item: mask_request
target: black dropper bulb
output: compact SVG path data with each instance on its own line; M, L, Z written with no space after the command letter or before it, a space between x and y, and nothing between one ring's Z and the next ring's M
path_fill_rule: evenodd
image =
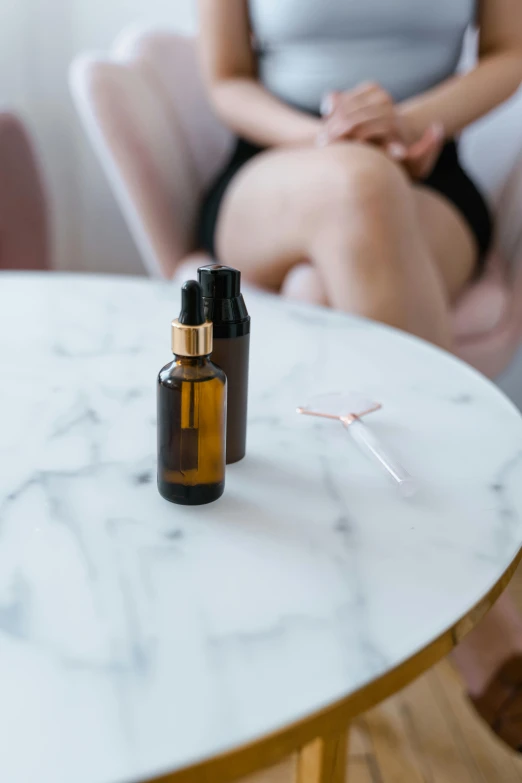
M182 299L181 312L179 318L180 324L187 326L199 326L205 323L205 318L203 304L202 290L200 285L197 281L191 280L185 283L182 288Z

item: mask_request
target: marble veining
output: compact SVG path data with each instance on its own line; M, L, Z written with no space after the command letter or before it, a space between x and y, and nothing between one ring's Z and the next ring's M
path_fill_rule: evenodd
M414 339L362 320L252 294L247 298L253 321L248 459L228 470L226 497L212 506L189 510L172 506L158 496L155 485L155 378L169 358L169 324L179 308L178 290L171 284L129 279L3 273L0 277L0 454L0 675L0 780L15 783L133 783L216 754L271 731L355 690L414 654L460 618L490 589L516 556L522 541L522 420L513 407L491 384L453 358ZM336 424L298 417L294 409L319 392L358 390L385 404L367 423L391 445L422 486L418 497L405 502Z

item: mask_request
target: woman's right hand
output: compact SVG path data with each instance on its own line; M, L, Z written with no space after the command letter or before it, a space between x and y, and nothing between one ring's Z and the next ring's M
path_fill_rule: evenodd
M393 99L379 84L365 83L352 90L343 92L332 92L325 96L321 109L323 120L323 130L318 134L317 142L319 146L324 146L343 139L347 139L370 142L384 146L390 143L402 144L404 140Z
M322 107L323 128L317 138L318 146L324 146L345 139L375 144L385 150L389 156L402 165L413 179L422 179L429 175L438 158L444 142L444 128L436 124L427 129L419 139L417 132L399 112L392 99L384 89L375 84L365 84L353 90L342 93L334 92L327 95Z

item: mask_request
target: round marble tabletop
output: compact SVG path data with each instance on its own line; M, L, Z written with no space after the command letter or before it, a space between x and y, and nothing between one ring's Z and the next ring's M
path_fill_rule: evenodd
M247 298L253 321L248 459L228 470L226 496L216 504L199 508L174 507L161 499L155 487L155 385L157 372L169 359L170 320L177 315L179 295L173 284L131 279L3 273L0 277L1 433L0 524L0 780L17 783L126 783L161 775L254 740L350 694L414 655L470 611L516 559L522 540L522 418L496 388L462 363L415 339L362 320L261 295ZM298 417L294 409L318 392L361 390L385 405L367 424L388 441L422 486L416 498L405 501L336 424Z

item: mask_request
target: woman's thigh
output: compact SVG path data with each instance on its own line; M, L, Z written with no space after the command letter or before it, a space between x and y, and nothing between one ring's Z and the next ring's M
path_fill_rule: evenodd
M216 248L219 259L223 262L240 268L250 281L262 286L278 290L289 270L303 257L305 244L303 234L314 207L321 197L321 191L315 183L320 180L321 155L319 150L300 149L278 150L262 152L245 165L233 179L223 200L216 229Z
M360 230L364 219L373 215L377 224L381 215L383 226L388 215L396 215L395 225L402 221L401 200L408 201L409 212L414 213L413 192L399 167L376 149L365 145L348 142L325 148L302 148L270 150L255 157L241 169L232 182L222 204L216 232L216 245L218 256L223 262L240 267L251 281L263 286L279 289L288 271L319 245L320 252L325 241L338 229L347 234Z
M449 300L453 302L463 290L473 275L478 257L478 246L470 227L457 209L444 197L432 190L424 187L419 187L415 189L420 225L433 261L441 275Z
M418 186L415 190L419 222L429 253L431 261L442 281L448 301L453 302L465 288L474 273L478 254L477 243L469 227L456 208L444 198L432 190ZM285 278L283 290L285 296L292 299L326 305L328 301L325 288L320 279L318 273L306 260L291 269Z
M346 189L346 172L355 165L359 170L359 181L365 182L364 169L368 169L368 182L375 182L376 162L384 157L373 149L355 144L345 144L323 149L284 149L268 151L257 156L244 166L232 182L223 202L217 228L216 244L221 261L242 269L248 279L259 285L278 290L290 270L305 259L311 234L319 229L318 222L324 219L324 213L336 208L336 200L343 199ZM472 274L477 251L472 233L456 209L443 197L424 187L411 188L417 208L418 223L432 262L442 280L449 300L458 295ZM412 279L417 278L414 270L415 258L407 261L413 272ZM318 293L322 285L320 279L313 287Z

